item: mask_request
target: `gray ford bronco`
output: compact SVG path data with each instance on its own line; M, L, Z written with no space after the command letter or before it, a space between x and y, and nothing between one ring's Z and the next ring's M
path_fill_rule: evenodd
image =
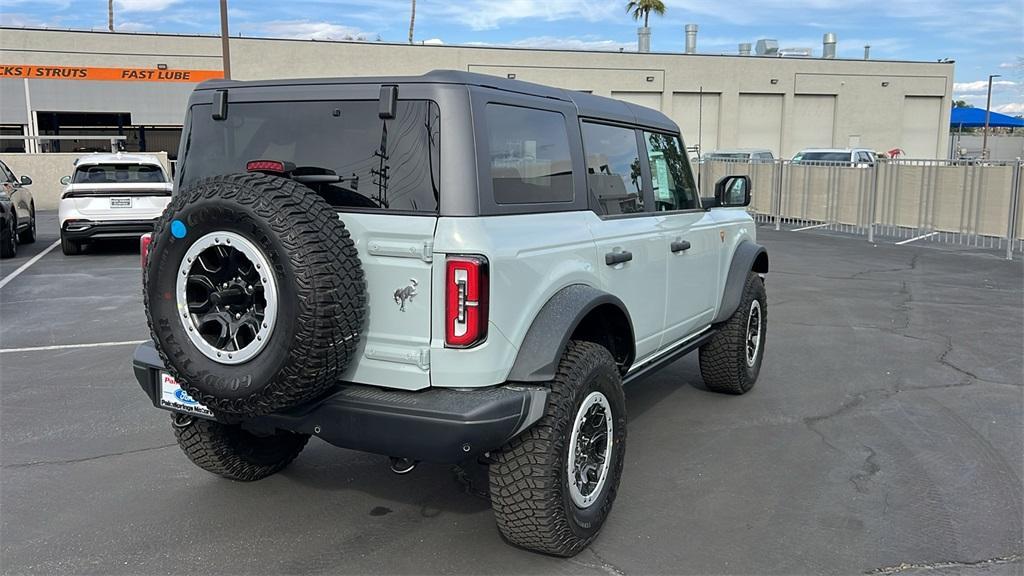
M501 534L514 545L555 555L573 556L594 539L612 508L623 468L627 421L622 387L698 349L704 384L713 391L739 395L750 390L758 376L765 348L767 252L756 243L747 176L729 176L715 184L713 198L699 198L678 126L658 111L592 95L472 73L436 70L423 76L202 83L189 101L172 201L145 242L144 302L154 341L139 346L133 359L137 379L155 406L172 412L172 428L183 451L199 467L233 480L259 480L290 464L313 435L333 445L387 455L395 472L409 472L418 461L457 463L472 458L489 465L489 495Z

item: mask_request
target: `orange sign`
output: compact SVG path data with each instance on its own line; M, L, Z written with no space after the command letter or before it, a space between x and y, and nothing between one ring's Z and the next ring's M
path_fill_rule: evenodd
M150 82L181 82L196 83L211 79L223 79L223 72L219 70L194 70L139 68L114 68L92 67L23 65L8 65L0 64L0 78L15 78L71 80Z

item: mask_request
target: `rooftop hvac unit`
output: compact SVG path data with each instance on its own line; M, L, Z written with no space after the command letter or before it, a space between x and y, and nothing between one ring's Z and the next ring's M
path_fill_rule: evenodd
M760 39L756 41L755 54L766 56L776 56L778 53L778 44L777 40L771 39Z
M792 48L785 48L778 50L778 57L797 58L810 58L814 49L806 47L794 47Z

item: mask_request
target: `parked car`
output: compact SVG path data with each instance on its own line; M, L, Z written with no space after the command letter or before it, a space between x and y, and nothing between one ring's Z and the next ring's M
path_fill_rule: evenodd
M155 221L170 201L172 184L158 158L152 155L115 153L111 154L89 154L75 160L73 174L62 178L61 183L65 185L59 205L60 238L62 251L67 255L79 254L85 245L97 239L138 237L152 230Z
M848 149L816 149L806 149L799 152L792 159L793 163L845 163L851 165L864 167L874 165L877 158L875 152L869 149L860 148Z
M747 161L764 162L774 161L775 157L772 151L767 149L762 149L753 148L749 149L726 149L716 150L705 154L705 160Z
M10 258L16 256L18 244L26 244L35 242L36 236L36 214L33 196L27 187L32 184L32 179L24 175L18 179L4 162L0 161L0 258Z
M337 446L389 455L393 472L409 473L419 460L451 463L478 458L489 465L491 502L500 532L512 544L555 555L572 556L593 540L611 511L623 469L627 421L622 387L696 350L705 386L716 393L743 394L755 385L765 353L767 251L756 243L748 176L726 176L706 203L699 198L678 126L660 112L612 99L468 72L438 71L417 77L205 82L190 97L174 198L154 229L145 259L144 292L153 341L136 348L135 376L155 406L173 412L171 422L181 450L200 468L231 479L251 482L278 472L296 458L312 435Z

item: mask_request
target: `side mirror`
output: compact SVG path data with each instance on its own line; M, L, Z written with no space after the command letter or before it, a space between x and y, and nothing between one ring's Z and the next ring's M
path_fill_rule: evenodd
M61 178L60 183L63 185L68 185L70 182L70 176L66 175Z
M720 207L745 207L749 205L751 200L751 185L749 176L727 176L718 181L715 187L715 206Z
M20 177L20 181L22 185L27 186L32 184L32 179L29 177L24 175Z

